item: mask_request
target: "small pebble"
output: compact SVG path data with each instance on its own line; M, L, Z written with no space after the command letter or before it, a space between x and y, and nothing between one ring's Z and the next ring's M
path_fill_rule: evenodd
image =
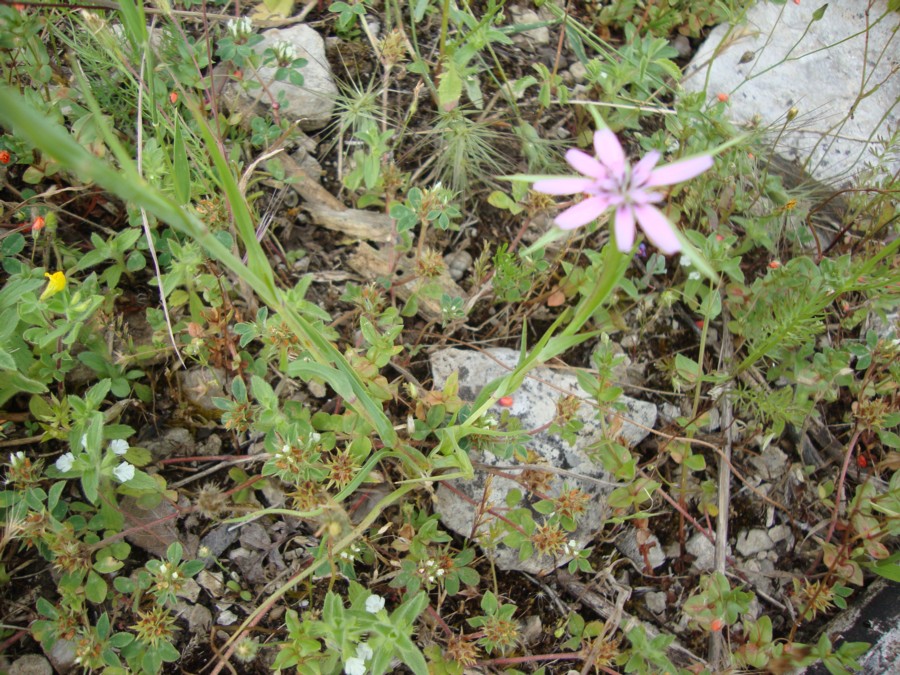
M683 58L687 58L691 55L693 50L688 38L682 35L679 35L671 41L671 45L678 53L679 57Z

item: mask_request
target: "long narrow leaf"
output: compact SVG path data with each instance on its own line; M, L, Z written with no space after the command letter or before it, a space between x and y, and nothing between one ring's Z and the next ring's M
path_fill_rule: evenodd
M338 350L295 311L284 302L282 292L275 286L271 267L260 248L258 254L249 247L254 265L246 266L193 214L181 208L171 199L139 177L132 164L116 168L94 156L76 142L64 128L48 120L13 90L0 85L0 121L43 152L83 179L94 182L126 202L142 207L181 233L198 241L212 257L246 282L263 302L282 315L315 361L325 366L331 366L348 378L355 398L349 405L369 422L389 448L396 445L397 435L381 406L371 398L359 376ZM239 211L235 215L245 225L250 222L249 211L239 193L235 193L236 183L223 157L217 152L212 152L217 171L233 207ZM208 129L202 124L207 143L216 144Z

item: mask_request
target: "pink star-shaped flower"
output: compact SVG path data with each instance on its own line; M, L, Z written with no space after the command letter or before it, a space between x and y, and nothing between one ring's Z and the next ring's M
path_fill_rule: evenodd
M594 133L595 158L578 149L570 149L566 154L567 163L584 176L546 179L537 181L533 186L536 191L552 195L585 194L587 198L562 212L555 219L556 224L565 229L573 229L593 221L610 208L615 207L614 227L617 246L621 252L629 252L634 242L637 223L650 241L666 255L678 252L681 248L672 223L652 204L662 200L664 196L652 188L675 184L692 178L709 169L713 163L712 157L707 155L690 158L655 168L661 156L657 151L651 151L632 167L628 162L622 147L614 133L607 128Z

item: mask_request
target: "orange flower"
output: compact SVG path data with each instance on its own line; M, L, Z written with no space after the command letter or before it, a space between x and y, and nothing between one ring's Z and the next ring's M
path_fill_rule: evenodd
M512 396L503 396L498 401L499 405L506 407L511 407L514 401Z
M727 93L721 92L717 94L717 98L719 102L725 103L729 100L729 96Z
M11 160L11 154L6 150L2 150L0 153L0 164L4 165L8 164Z
M178 92L174 91L170 92L169 97L170 103L174 105L178 100L178 96L179 98Z
M34 233L38 232L44 228L45 224L45 220L43 216L37 216L33 221L31 227L31 231Z
M777 269L781 267L781 263L779 261L773 260L768 263L768 267L773 270Z
M717 632L721 630L723 626L722 620L718 618L712 620L710 624L710 630L713 632Z

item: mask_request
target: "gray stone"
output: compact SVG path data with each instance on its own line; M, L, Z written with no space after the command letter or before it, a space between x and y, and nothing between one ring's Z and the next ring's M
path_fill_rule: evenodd
M752 457L749 461L754 468L763 480L778 480L784 477L788 461L787 455L777 446L770 445L757 456Z
M72 672L75 668L75 640L59 639L53 645L49 652L45 652L56 673L65 674Z
M571 472L566 475L548 472L544 494L557 496L565 486L576 487L590 495L588 510L580 519L578 530L565 536L580 548L586 547L602 523L606 511L604 498L613 488L611 478L599 464L592 461L586 453L587 448L603 439L603 431L586 393L579 387L574 373L540 366L532 370L517 391L511 395L512 403L509 407L494 406L495 417L505 410L520 420L523 430L534 430L548 425L556 416L556 402L569 393L584 400L576 415L584 426L578 434L573 448L560 437L542 431L531 436L528 447L544 464ZM453 481L452 487L464 494L465 499L443 485L437 490L438 510L445 525L465 538L471 535L477 512L481 512L477 534L485 534L495 521L488 509L507 510L505 500L511 489L522 489L515 481L496 475L489 481L487 471L476 470L475 479L468 481ZM431 354L434 387L441 389L454 371L459 373L459 396L466 401L473 401L485 385L513 369L518 361L518 352L508 349L492 349L481 352L447 349ZM633 446L643 439L656 422L656 408L651 404L622 396L625 409L620 415L611 416L606 427L624 445ZM519 560L517 551L501 544L491 551L500 569L519 569L534 573L545 573L569 561L573 555L561 555L554 559L536 554L524 561ZM469 454L473 462L494 466L509 466L520 463L513 459L501 459L490 453L472 449ZM535 512L535 519L539 524L546 518ZM484 503L483 508L472 507Z
M692 49L690 42L686 36L682 35L677 35L669 44L677 51L680 58L685 58L691 55Z
M119 504L119 509L123 516L128 533L125 537L128 542L148 552L155 557L164 559L169 545L174 542L179 540L179 534L175 523L178 511L168 500L161 500L155 507L148 509L142 507L135 498L129 496L122 499Z
M659 616L664 615L668 604L666 593L662 592L647 592L644 597L644 601L648 609L655 615Z
M238 539L239 533L236 527L230 524L220 524L204 535L200 541L200 548L205 548L209 550L209 556L205 561L208 566L230 546Z
M620 552L634 562L637 567L643 570L648 561L652 569L656 569L665 563L666 557L658 539L654 534L649 534L644 545L647 560L641 550L641 545L638 540L639 531L632 528L627 531L616 542L616 546Z
M19 657L9 668L8 675L52 675L53 670L49 662L44 656L32 654Z
M714 568L715 560L715 545L701 533L696 533L686 542L685 546L686 552L695 557L692 565L694 569L701 572L710 571Z
M217 416L222 413L213 402L213 398L226 396L225 391L226 375L223 369L201 366L185 370L178 371L177 375L181 392L188 403L205 416Z
M895 104L900 96L900 76L895 71L900 36L894 35L900 16L892 12L876 24L875 19L887 11L887 0L875 0L868 14L871 24L866 32L866 2L829 3L822 19L813 22L813 15L824 3L814 2L772 4L760 1L748 10L745 23L737 27L722 25L715 28L689 64L683 86L689 92L703 91L708 76L707 99L715 105L718 93L729 94L729 114L740 123L760 123L779 135L777 152L785 159L805 163L804 170L820 182L829 182L861 170L865 161L871 161L878 146L872 140L886 136L900 125L900 108ZM796 107L797 115L782 132L791 109ZM900 168L900 160L894 158L889 165L891 172ZM865 73L866 82L861 86L861 74Z
M744 530L738 533L735 548L740 555L747 557L774 549L775 543L766 530L755 528L756 529Z
M574 81L578 83L585 82L587 77L587 70L583 63L576 61L569 66L569 71Z
M532 48L550 44L550 34L548 26L544 26L515 34L512 39L521 46ZM514 24L521 25L535 24L543 21L538 13L531 9L526 9L516 6L509 7Z
M156 438L141 441L140 445L151 453L155 462L172 456L179 457L196 454L196 443L190 430L180 427L166 429Z
M263 550L267 551L271 546L271 541L267 533L266 528L259 522L256 521L244 524L239 528L240 534L239 538L241 545L246 548Z
M307 131L320 129L329 123L338 91L332 77L326 56L324 42L321 36L305 23L286 28L269 30L262 33L263 40L252 48L259 54L281 42L286 42L294 46L297 58L305 58L307 63L301 70L304 82L302 86L274 79L276 68L271 65L260 68L257 75L276 101L281 91L285 94L287 103L279 111L280 115L298 124L300 129ZM225 90L227 98L237 97L238 106L259 105L261 111L268 110L273 100L261 89L248 89L233 81L229 81ZM245 72L244 77L250 77L250 73Z

